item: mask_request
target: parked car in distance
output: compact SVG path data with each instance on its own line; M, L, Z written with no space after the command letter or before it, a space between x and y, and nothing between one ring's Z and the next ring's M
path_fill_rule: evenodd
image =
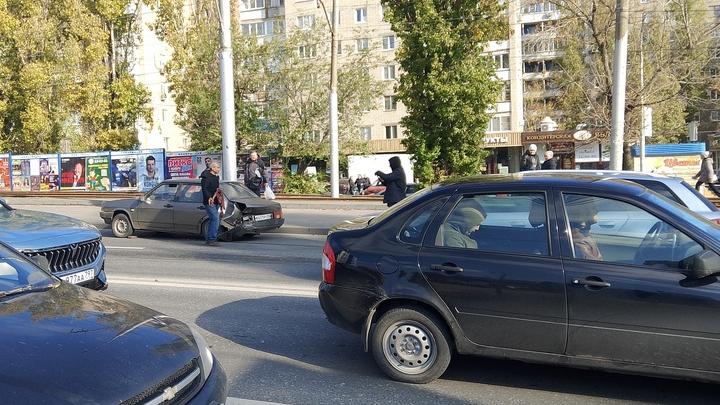
M73 218L61 215L28 210L13 209L5 200L0 199L0 242L4 242L23 253L52 274L68 282L97 290L107 289L107 279L104 267L106 252L99 230L94 226Z
M720 226L641 185L623 179L573 173L535 173L531 175L491 175L463 179L426 188L373 218L346 222L331 230L324 245L319 300L330 323L361 335L365 350L371 352L380 369L395 380L423 384L441 376L455 353L588 368L719 382L720 364L714 354L720 351L720 324L716 315L720 308Z
M104 202L99 214L106 224L110 224L114 235L121 238L130 236L137 230L145 230L175 233L206 235L208 223L199 179L179 179L164 181L141 197ZM225 213L221 216L220 233L221 239L229 240L235 237L250 234L256 234L281 227L284 222L282 207L276 202L260 198L239 182L222 181L220 185L225 197Z
M69 284L53 276L4 243L0 243L0 345L5 348L0 365L0 388L3 404L186 404L224 403L227 395L226 376L221 366L210 351L206 342L198 332L182 322L131 302Z
M679 177L672 177L664 175L631 171L575 170L558 170L554 171L546 171L524 172L525 175L556 173L573 173L611 178L619 178L635 182L644 186L661 195L689 208L691 210L705 217L710 220L720 224L720 209L714 204L689 184Z

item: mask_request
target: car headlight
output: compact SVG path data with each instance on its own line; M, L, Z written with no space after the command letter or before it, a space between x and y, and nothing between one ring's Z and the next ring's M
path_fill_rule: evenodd
M192 332L194 340L197 346L202 364L203 377L203 381L207 380L210 374L213 367L213 356L207 343L204 338L196 328L191 326L190 328Z

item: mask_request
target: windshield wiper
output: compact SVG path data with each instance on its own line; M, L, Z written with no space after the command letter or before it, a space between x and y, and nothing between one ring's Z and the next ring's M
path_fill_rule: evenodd
M5 291L0 292L0 298L15 295L32 292L37 292L46 291L54 287L54 284L48 284L50 285L39 286L35 286L29 285Z

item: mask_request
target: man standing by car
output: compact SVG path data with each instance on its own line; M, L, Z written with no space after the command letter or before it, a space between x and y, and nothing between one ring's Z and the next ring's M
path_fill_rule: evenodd
M375 175L378 176L386 187L384 194L383 201L389 208L406 197L406 188L407 188L405 172L401 165L400 157L395 156L389 159L391 173L386 174L380 171L375 172Z
M530 144L526 152L523 156L521 167L521 171L532 171L541 169L541 164L538 156L537 155L537 146L534 144Z
M252 151L249 156L248 160L245 164L245 185L258 196L260 196L263 182L264 182L266 169L263 160L259 158L257 151Z
M220 223L219 212L219 207L223 202L217 200L216 195L219 188L219 177L220 167L218 163L212 162L209 169L206 169L201 175L201 187L203 195L203 201L208 217L208 224L207 231L205 235L207 245L215 246L217 243L218 231Z

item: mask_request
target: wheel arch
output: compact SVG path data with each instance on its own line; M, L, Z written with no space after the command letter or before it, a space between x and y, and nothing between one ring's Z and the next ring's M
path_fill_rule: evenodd
M132 216L127 210L123 209L115 209L113 212L112 219L114 219L117 215L122 214L124 214L128 219L133 227L135 227L135 224Z

